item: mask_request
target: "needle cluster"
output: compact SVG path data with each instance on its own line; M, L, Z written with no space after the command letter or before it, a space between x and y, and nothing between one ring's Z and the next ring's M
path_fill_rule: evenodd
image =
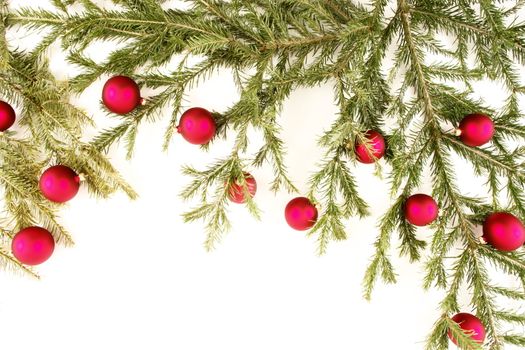
M319 145L326 155L311 177L309 195L322 209L318 221L311 231L318 239L320 253L324 253L330 241L346 239L345 220L353 216L367 216L368 210L351 170L356 166L354 144L365 140L365 131L373 129L385 135L388 151L380 169L391 184L392 205L380 221L374 253L364 279L364 297L369 298L378 279L393 284L398 276L391 260L393 235L399 236L399 254L425 264L424 288L442 288L445 296L440 306L442 314L428 338L427 350L448 349L448 330L464 349L482 349L449 318L455 313L470 308L483 322L488 333L485 348L498 350L507 343L525 346L525 336L504 331L508 324L525 324L525 316L517 310L502 310L497 304L502 297L525 302L525 254L523 249L508 254L481 243L475 232L487 213L506 210L525 220L524 130L519 102L525 89L519 72L525 62L525 27L519 19L524 1L456 0L374 0L365 4L344 0L187 0L187 9L174 9L157 0L112 0L116 6L110 10L89 0L54 0L56 11L25 9L4 16L8 26L21 26L42 32L42 43L30 54L5 53L2 62L13 56L18 68L31 69L29 77L43 74L26 93L25 108L32 108L31 98L45 103L62 122L47 117L35 106L25 117L28 128L34 131L28 144L48 149L56 157L61 154L53 136L58 132L69 140L66 149L88 150L103 159L99 152L122 140L130 157L140 124L160 120L164 106L172 108L164 144L167 149L176 130L185 93L219 70L230 70L241 96L229 109L214 113L218 128L217 139L236 134L231 154L200 171L188 166L183 172L194 179L182 193L183 198L200 197L200 205L183 216L187 221L205 220L207 231L206 247L212 248L230 226L227 215L228 184L239 181L248 195L242 171L248 167L271 166L275 175L271 189L296 191L284 162L285 141L280 138L280 110L293 89L331 83L339 113L333 125L320 136ZM83 71L69 82L69 91L81 92L101 77L111 74L130 75L142 85L160 91L134 112L123 117L120 125L102 132L91 143L78 146L70 135L79 132L86 117L64 100L62 90L38 89L41 84L51 84L48 73L30 65L45 54L47 46L58 40L69 54L68 59ZM433 237L429 243L417 238L415 227L406 222L403 213L404 200L419 189L423 181L431 181L433 197L441 207L440 219L432 225ZM465 115L476 112L492 116L497 130L491 144L481 147L466 146L451 132ZM483 179L486 185L476 197L463 193L457 181L455 164L458 157L470 164L474 175ZM507 96L504 107L497 110L475 97L475 86L482 78L499 86ZM104 62L96 62L85 55L85 48L99 40L122 43ZM514 276L520 287L515 289L494 284L489 274L494 272ZM255 153L248 153L248 129L259 131L265 142ZM26 153L33 149L16 140L27 168L36 157ZM7 83L1 84L2 94L16 99L18 91ZM457 297L467 290L471 298L470 305L461 305ZM9 160L9 171L23 172L16 160ZM247 208L257 216L258 211L254 202L248 199ZM11 71L8 76L28 81ZM77 159L93 162L80 153ZM34 184L28 181L24 187L32 190ZM197 65L189 58L199 57Z

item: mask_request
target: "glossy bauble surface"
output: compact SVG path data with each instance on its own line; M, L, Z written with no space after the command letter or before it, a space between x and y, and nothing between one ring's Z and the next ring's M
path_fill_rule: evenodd
M105 83L102 93L102 99L105 106L114 113L123 115L129 113L139 106L142 100L140 93L140 88L134 80L125 76L114 76Z
M489 215L485 220L483 226L483 239L489 244L495 248L502 251L513 251L521 247L525 242L525 228L522 222L512 214L504 212L497 212Z
M211 113L207 109L196 107L187 110L181 117L177 129L179 133L183 136L183 138L192 144L201 145L206 144L215 136L216 128L216 123Z
M482 114L471 114L464 117L460 123L458 129L460 132L460 138L463 143L469 146L475 147L483 145L487 143L491 140L494 135L495 131L494 123L491 118L486 115Z
M309 199L305 197L298 197L291 200L287 205L285 209L285 217L287 222L289 226L296 230L307 230L314 226L316 222L318 217L318 213L317 209L313 203Z
M78 193L80 186L80 177L75 171L68 167L63 165L57 165L49 168L40 176L39 187L43 195L49 200L54 202L61 203L69 201Z
M53 237L50 232L43 228L39 227L28 227L18 232L14 237L12 241L12 252L16 259L22 263L28 265L38 265L44 262L50 258L54 250L55 244Z
M416 194L407 198L404 207L404 214L406 219L412 224L418 226L425 226L433 222L438 216L439 208L437 204L433 198L425 194Z
M16 115L14 110L11 105L3 101L0 101L0 131L5 131L11 127L14 123L16 118Z

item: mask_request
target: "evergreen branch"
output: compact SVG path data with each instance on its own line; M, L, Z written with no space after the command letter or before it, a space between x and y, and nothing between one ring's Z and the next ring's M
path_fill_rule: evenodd
M456 139L449 135L443 133L443 137L447 142L447 144L453 146L455 150L457 150L459 154L466 155L474 164L478 164L482 165L482 163L478 162L479 158L487 162L487 169L503 170L507 173L509 177L514 177L512 176L523 178L525 175L516 165L512 164L506 164L504 160L498 159L497 157L482 149L470 147L460 142ZM474 153L476 157L468 156L469 153Z
M29 226L37 225L48 229L58 244L73 245L72 235L58 221L57 213L60 206L45 199L38 189L38 178L45 168L58 163L72 167L76 172L89 174L87 182L90 192L105 196L123 188L132 198L133 192L114 168L103 155L96 151L84 152L81 140L83 128L93 125L92 121L84 112L70 104L67 86L57 81L49 71L46 60L39 55L54 41L46 37L37 47L34 53L24 53L5 45L0 47L0 78L2 99L15 106L20 107L17 119L22 132L18 133L8 131L0 134L0 184L2 185L5 208L5 227L14 232ZM2 249L0 259L6 268L16 270L36 276L35 272L19 262L10 254ZM5 1L2 1L2 17L0 43L5 43L5 23L9 25L12 14L8 13ZM44 13L50 23L57 24L52 20L59 15ZM9 245L13 235L3 237L5 245ZM56 0L55 5L66 4ZM45 27L37 25L38 29Z
M403 197L399 197L399 198L382 218L380 224L380 234L374 245L376 251L373 258L366 271L363 282L364 288L364 297L368 300L370 300L376 281L380 276L385 283L396 283L397 279L392 265L388 256L388 251L391 244L391 233L399 222L399 215L403 202Z
M512 335L509 334L501 336L501 338L505 343L514 345L522 347L525 347L525 337L521 335Z
M514 300L525 300L525 293L524 293L520 291L511 289L504 287L492 287L493 292L497 294L501 295Z
M502 349L503 345L502 341L499 336L499 331L498 327L497 314L493 300L487 287L488 281L488 276L487 272L481 264L477 256L477 252L473 250L469 249L469 251L471 262L471 269L469 279L473 289L473 303L476 307L477 312L479 316L484 322L487 332L492 339L491 349Z
M319 232L318 243L318 251L319 255L325 254L329 240L345 240L347 236L342 220L356 214L362 217L367 215L367 204L359 197L354 179L351 175L349 170L337 154L333 159L326 161L319 172L313 175L310 180L310 196L313 197L315 193L319 193L320 196L325 199L321 206L324 209L315 225L309 233L311 236ZM343 198L342 202L338 201L339 194Z
M84 70L70 84L75 91L83 90L104 74L125 74L137 77L141 85L162 90L114 128L104 131L78 155L85 145L78 141L88 120L57 98L64 90L52 88L51 94L35 93L48 87L36 83L53 78L30 65L55 38L47 36L29 58L12 61L13 71L0 72L0 93L27 107L23 124L34 134L35 146L51 160L66 161L87 172L90 191L104 197L120 189L132 196L136 195L100 153L122 139L131 157L134 141L143 121L157 121L161 107L170 106L171 116L163 145L166 150L175 131L185 94L220 69L228 69L239 89L240 99L224 112L213 114L218 126L216 138L225 138L235 132L235 142L230 156L199 171L189 166L182 170L191 180L180 196L199 201L195 208L184 214L185 221L205 220L206 246L210 250L230 227L227 211L229 188L234 181L242 185L248 210L257 217L258 211L248 192L243 173L247 164L258 167L269 162L275 175L270 188L297 191L288 175L285 159L285 142L281 139L279 121L282 105L294 89L332 83L340 113L333 125L321 136L319 144L327 154L310 179L308 196L321 206L321 215L310 234L318 234L319 253L324 253L330 240L346 239L345 220L354 215L367 215L367 205L361 198L348 161L352 162L355 141L366 143L364 130L392 130L385 134L388 145L387 162L393 166L389 176L394 201L381 220L374 253L363 280L364 294L368 300L378 279L394 284L397 277L389 257L394 233L399 237L399 254L415 261L425 258L426 242L417 238L415 229L404 217L403 208L406 198L419 189L428 170L431 174L432 194L441 208L440 217L430 228L434 231L422 286L444 288L440 317L428 339L426 349L447 350L449 330L463 349L482 349L449 316L462 310L459 295L467 288L475 311L487 328L489 349L502 349L504 343L524 345L522 336L500 333L499 325L523 322L523 316L511 310L499 310L495 297L525 300L522 290L490 285L487 264L524 282L525 261L522 250L506 254L480 243L473 229L489 211L507 209L522 217L525 213L524 147L510 148L506 139L521 142L525 137L518 97L524 91L517 68L525 62L525 26L512 20L524 3L518 0L507 7L491 1L426 1L398 0L394 14L387 18L387 0L374 0L370 7L343 0L272 0L242 1L192 0L189 10L165 9L155 0L114 0L123 10L107 10L88 0L82 0L83 12L69 12L70 1L53 0L58 12L26 9L6 16L6 22L39 31L45 28L59 35L70 61ZM495 115L496 133L490 147L469 147L442 129L457 125L465 114L478 112ZM12 181L14 174L8 174L8 205L16 225L35 221L36 196L20 202L21 193L29 197L29 188L43 166L34 162L32 179ZM463 195L455 177L455 156L463 158L486 183L487 198L474 198ZM470 95L481 76L504 85L508 98L502 112L497 113ZM115 40L124 44L100 64L84 56L84 49L96 40ZM263 145L253 154L247 154L251 143L247 129L252 127L263 136ZM387 51L397 41L389 76L384 77ZM5 164L19 164L18 156L6 151ZM172 71L168 61L182 54L181 63ZM445 44L440 40L443 33L452 37L453 45ZM188 63L196 54L202 59L195 66ZM1 67L10 68L0 56ZM98 156L88 162L91 151ZM42 103L51 99L55 104Z
M10 270L14 272L22 272L37 279L39 278L39 275L35 273L32 269L22 264L6 251L0 247L0 266L5 270Z
M197 207L183 214L183 218L187 222L199 220L205 220L207 237L205 241L205 247L208 251L213 249L217 243L221 241L224 234L231 228L226 211L228 195L231 187L234 182L240 183L247 200L247 207L254 216L258 217L259 213L257 207L248 194L248 189L244 177L244 166L235 152L229 158L220 161L203 171L198 171L190 167L185 167L183 171L185 175L193 176L194 180L180 193L182 198L189 199L193 197L199 192L201 192L201 204ZM209 187L215 187L211 201L208 197Z
M447 328L452 334L452 335L457 342L460 349L473 350L481 350L483 349L482 345L475 341L471 338L469 333L467 333L462 329L461 329L459 325L451 319L447 319Z
M398 0L399 13L401 20L405 42L409 51L411 64L416 74L417 80L416 87L418 91L418 94L422 100L424 105L424 115L427 120L434 120L434 109L431 98L425 75L423 71L421 60L421 53L417 51L412 32L409 17L409 7L406 0Z

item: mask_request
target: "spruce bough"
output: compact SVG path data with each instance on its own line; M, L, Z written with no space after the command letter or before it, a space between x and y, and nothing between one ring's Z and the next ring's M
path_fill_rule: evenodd
M0 133L0 180L3 196L3 210L0 222L0 266L5 269L26 273L38 277L34 270L22 264L11 254L10 247L13 236L22 229L36 225L47 228L53 235L56 242L63 245L73 245L73 240L67 229L61 225L58 215L60 207L44 198L39 190L38 181L43 171L51 165L65 163L82 173L90 192L99 197L107 197L118 190L123 190L133 199L136 195L129 185L125 182L103 153L90 144L81 140L83 129L93 124L91 120L85 113L68 102L69 96L67 85L57 81L49 71L44 57L33 53L21 52L16 49L16 43L8 43L5 36L7 23L10 16L6 1L0 1L0 15L2 19L0 26L0 93L3 99L16 108L18 112L16 116L19 133L11 130Z
M207 249L213 248L230 226L227 211L228 185L243 178L246 167L272 166L274 173L271 189L296 191L283 160L285 143L280 136L279 117L284 102L293 89L331 83L340 112L335 122L318 140L326 155L310 180L309 197L323 207L318 221L310 233L318 238L319 253L324 253L330 241L346 239L345 218L368 215L368 206L360 196L351 168L355 167L354 140L364 142L366 130L380 130L386 137L388 151L383 171L391 186L392 204L380 222L374 253L364 277L364 295L369 298L378 279L393 284L398 276L390 259L392 234L400 238L399 253L425 265L424 287L445 289L445 297L440 305L442 314L428 337L426 349L448 349L448 330L463 349L503 349L505 344L525 345L525 336L505 332L506 324L525 324L525 316L517 311L499 309L497 300L504 298L525 302L525 254L522 248L514 252L502 252L480 242L474 230L491 211L508 211L525 220L524 165L525 148L510 145L523 142L525 133L518 101L525 90L518 72L525 61L525 28L518 19L524 1L452 1L378 0L363 4L346 0L263 0L245 1L189 0L187 10L169 9L157 0L113 0L119 10L105 9L88 0L53 0L56 10L25 9L3 15L7 26L22 26L41 32L44 38L31 53L9 53L4 47L4 60L10 54L40 62L48 46L58 40L69 54L68 59L83 71L69 82L68 90L79 93L103 76L121 74L133 77L143 86L160 89L159 93L147 99L147 103L121 119L121 125L103 131L87 145L68 144L98 155L121 140L131 158L135 139L141 123L158 121L161 107L170 106L172 110L164 144L168 149L180 115L185 92L221 68L230 70L240 91L240 99L227 110L215 114L219 139L225 137L228 130L235 130L235 142L230 155L201 170L189 166L182 170L194 180L180 193L186 200L197 196L202 204L183 215L186 221L205 220ZM419 240L403 215L404 199L416 192L427 172L431 174L432 196L441 208L440 218L433 225L434 235L429 243ZM481 148L465 146L450 131L469 113L484 113L493 117L497 129L490 145ZM475 174L486 179L486 189L475 197L465 195L456 180L453 159L457 155L471 164ZM484 346L475 342L451 320L452 314L472 308L485 325L487 336ZM479 78L499 83L507 95L505 106L496 110L472 96ZM14 141L26 159L37 161L32 149L40 145L52 154L63 148L47 138L53 132L39 129L30 141ZM102 62L95 62L83 53L95 40L117 40L125 44ZM519 289L497 285L490 280L489 267L520 280ZM247 128L253 128L263 135L264 145L255 154L248 154ZM170 73L159 72L176 55L183 57ZM459 305L458 294L468 290L472 305ZM62 98L55 106L81 117ZM76 119L67 119L65 131L77 130ZM247 209L257 216L257 205L247 196ZM2 92L9 97L17 91L2 83ZM15 159L7 167L12 171L22 171ZM188 63L191 56L202 58L196 65ZM78 161L87 161L88 154L79 154ZM29 96L39 96L36 90L29 90Z

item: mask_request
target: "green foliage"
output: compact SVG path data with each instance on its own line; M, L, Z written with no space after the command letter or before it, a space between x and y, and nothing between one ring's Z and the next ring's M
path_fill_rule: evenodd
M118 190L124 190L132 199L136 195L129 185L124 181L105 156L91 145L81 141L82 131L86 126L92 125L92 121L85 113L68 102L68 90L66 85L57 81L49 71L44 58L32 53L23 53L10 48L5 38L5 28L2 23L0 30L0 95L21 112L17 116L18 132L7 131L0 134L0 184L3 189L3 201L4 211L0 220L0 266L16 271L24 272L37 276L33 270L23 265L12 256L10 250L11 239L20 229L35 225L47 228L54 236L57 243L67 245L74 244L71 235L60 223L57 215L61 206L50 202L42 196L38 188L38 180L44 169L51 165L58 164L68 165L84 177L89 191L100 197L106 197ZM5 19L8 15L6 2L1 2L1 15Z
M230 227L230 223L227 217L226 204L231 186L235 183L241 186L244 198L246 198L246 204L251 213L257 217L259 216L259 211L249 193L243 170L244 166L237 154L233 154L230 158L223 160L217 162L204 171L199 171L189 167L185 167L182 172L186 175L191 176L195 179L181 192L181 197L187 200L199 195L201 203L198 207L184 214L184 221L192 221L203 219L208 221L206 226L207 236L205 243L206 250L214 249L215 243L220 241L223 233L227 231Z
M326 156L312 175L308 195L322 208L320 218L310 234L318 236L319 253L325 253L329 241L346 239L345 220L354 215L365 216L369 212L352 173L355 162L353 148L356 140L363 143L365 130L376 129L386 135L389 150L384 167L376 172L388 176L393 202L381 220L375 250L363 282L365 298L370 298L377 280L395 284L397 274L391 259L392 234L399 235L399 253L414 262L425 259L424 288L443 288L445 296L439 307L443 313L428 338L427 349L448 349L447 331L451 331L462 349L482 349L449 318L453 313L471 308L487 327L486 349L503 349L504 343L524 345L524 336L501 333L502 326L508 323L523 323L523 315L498 307L497 299L502 297L524 301L525 261L522 250L505 254L480 243L474 229L489 211L508 210L525 220L525 198L524 147L512 147L510 142L523 143L525 128L518 102L525 91L518 70L525 62L525 26L514 17L525 4L521 1L460 1L376 0L364 5L345 0L264 0L248 1L188 0L189 10L166 9L156 0L113 0L120 10L103 9L89 0L66 1L54 0L56 11L25 9L7 16L7 23L47 33L35 51L21 56L36 63L51 43L58 39L69 54L69 61L83 70L68 86L78 93L106 74L125 74L135 77L141 85L154 88L159 92L113 129L105 130L88 145L78 146L75 137L86 121L83 115L55 95L54 112L61 111L60 116L42 119L43 112L26 100L26 124L33 133L38 146L50 150L56 159L67 159L65 148L97 153L122 139L131 157L140 123L159 120L161 107L172 108L164 145L167 149L176 127L185 93L220 69L231 71L241 96L228 110L214 114L219 126L217 139L236 134L232 154L201 171L188 167L183 172L194 180L181 192L184 199L196 198L200 203L183 217L188 221L205 220L207 233L206 246L210 250L230 226L227 215L228 187L237 180L248 194L242 171L269 163L275 174L271 189L296 191L284 163L285 144L279 135L279 117L283 102L295 88L333 84L335 101L340 111L336 121L318 140ZM441 207L440 219L432 225L433 239L428 243L417 238L416 229L405 221L402 210L405 198L418 191L427 174L431 174L432 194ZM451 132L466 113L483 112L494 116L497 132L490 145L477 148L466 146ZM486 180L486 197L476 198L462 193L455 174L455 159L459 157L471 165L475 175ZM497 112L474 97L474 86L482 77L500 85L508 97L503 109ZM95 62L84 54L87 47L100 39L121 43L104 62ZM491 266L522 281L520 291L492 284L487 267ZM91 185L101 195L118 188L132 191L110 172L111 180L104 186L97 182ZM261 133L265 142L254 154L248 153L248 129ZM35 96L40 102L49 91L31 85L25 96ZM20 98L11 84L1 84L2 93L15 101ZM458 295L466 289L471 295L470 305L460 305ZM32 187L30 178L24 185L24 198L33 198L27 193ZM83 11L68 11L72 1L83 6ZM39 206L33 203L16 210L33 211ZM259 214L252 200L246 205L255 216ZM81 155L73 163L84 168L85 157ZM168 70L174 57L181 58L172 71ZM199 64L189 64L192 56L199 56ZM67 127L61 127L64 118L67 111ZM67 147L55 138L67 139ZM48 81L39 78L35 85Z

